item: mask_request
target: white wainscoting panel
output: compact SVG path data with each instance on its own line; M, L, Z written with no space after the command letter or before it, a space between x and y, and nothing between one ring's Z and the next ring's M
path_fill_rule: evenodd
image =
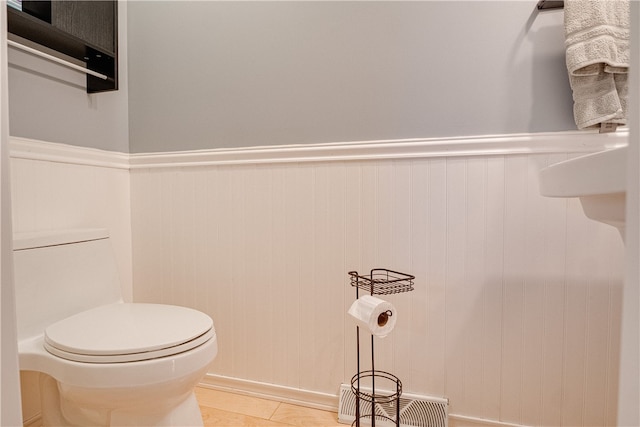
M392 142L341 144L165 154L129 155L14 138L10 141L14 231L28 231L82 227L105 227L111 230L126 293L135 300L192 306L213 316L221 349L205 381L212 386L229 387L326 407L356 371L355 325L345 313L354 298L347 271L384 267L415 274L415 291L387 297L398 309L398 326L388 338L376 340L376 367L399 375L407 393L450 398L451 425L529 425L562 426L614 425L616 418L624 246L616 229L586 219L577 200L543 198L538 193L537 174L543 166L589 151L621 145L626 136L569 135L516 136L511 151L508 137L400 142L396 151ZM361 346L364 366L370 357L367 338Z
M615 424L617 393L623 246L616 229L586 219L577 200L544 198L538 194L537 175L541 167L567 158L568 154L521 153L397 159L220 164L139 161L131 171L134 300L191 306L213 316L221 349L211 369L211 382L217 377L337 397L340 383L348 383L356 370L355 326L346 313L355 295L346 272L381 267L415 274L415 291L387 297L398 309L397 327L389 337L376 340L376 367L399 375L407 393L449 397L451 416L514 425L578 426ZM368 340L363 340L363 361L369 357ZM19 203L28 206L41 202L26 199ZM29 223L44 222L33 213Z

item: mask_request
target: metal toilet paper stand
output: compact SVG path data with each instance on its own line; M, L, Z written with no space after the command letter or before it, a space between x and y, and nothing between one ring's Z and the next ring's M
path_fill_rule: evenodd
M372 427L376 426L376 419L391 421L398 427L400 426L400 397L402 393L402 384L398 377L385 371L375 370L374 349L374 335L371 333L371 369L362 371L360 360L360 327L356 325L357 357L357 373L351 378L351 389L356 398L355 419L353 425L360 427L361 418L370 418ZM372 269L369 276L360 275L355 271L349 272L351 286L355 287L357 300L360 290L373 295L386 295L407 292L413 290L413 284L414 276L386 269ZM378 320L379 325L383 326L388 319L389 313L380 313ZM361 414L361 401L365 402L365 412L370 406L370 413ZM384 392L376 391L376 381L383 384ZM363 381L371 384L370 390L361 386Z

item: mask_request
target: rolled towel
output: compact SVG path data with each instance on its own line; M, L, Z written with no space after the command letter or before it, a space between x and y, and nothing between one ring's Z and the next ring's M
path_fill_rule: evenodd
M574 117L578 128L582 129L599 126L603 123L626 124L627 114L627 76L629 64L629 27L630 13L628 0L566 0L564 10L566 61L574 102Z

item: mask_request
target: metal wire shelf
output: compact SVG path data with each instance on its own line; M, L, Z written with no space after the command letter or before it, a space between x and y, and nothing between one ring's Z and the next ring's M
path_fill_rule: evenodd
M352 271L348 273L351 277L351 286L367 291L372 295L385 295L406 292L413 290L415 276L409 275L395 271L386 269L372 269L369 276L358 275L357 271Z

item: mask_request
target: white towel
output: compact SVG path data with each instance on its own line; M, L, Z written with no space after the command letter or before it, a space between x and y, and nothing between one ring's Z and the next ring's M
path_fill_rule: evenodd
M578 129L597 127L602 123L626 124L627 114L627 76L629 64L629 0L564 0L564 12L566 61L574 102L574 116Z

